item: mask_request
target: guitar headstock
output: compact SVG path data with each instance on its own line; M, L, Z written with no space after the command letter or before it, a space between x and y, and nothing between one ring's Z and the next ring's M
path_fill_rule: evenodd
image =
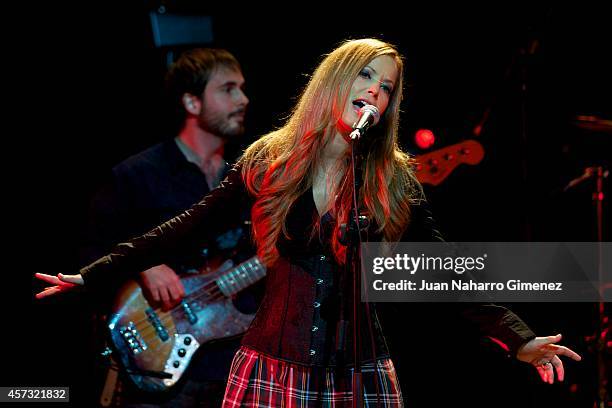
M473 165L480 163L484 156L484 150L481 144L474 140L468 140L453 145L421 155L415 156L416 164L415 172L418 179L422 184L438 185L455 170L457 166L463 163Z

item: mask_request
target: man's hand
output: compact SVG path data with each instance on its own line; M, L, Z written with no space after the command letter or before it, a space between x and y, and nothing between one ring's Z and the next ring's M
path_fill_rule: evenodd
M167 311L180 302L185 295L184 287L179 277L169 266L162 264L141 272L140 277L141 285L144 295L151 304L161 305L163 310Z
M563 364L559 356L563 355L577 361L581 360L580 356L572 350L564 346L553 344L559 342L562 336L559 334L555 336L541 337L537 337L526 343L517 351L517 359L534 365L543 381L553 385L554 381L554 372L556 369L558 381L563 381L564 377L564 369Z

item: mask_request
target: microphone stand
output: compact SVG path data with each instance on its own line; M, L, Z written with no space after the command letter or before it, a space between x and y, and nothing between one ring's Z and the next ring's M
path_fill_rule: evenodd
M353 298L352 305L353 327L352 333L353 341L353 356L354 368L352 378L352 389L353 393L352 408L360 408L364 407L363 394L363 387L361 367L361 315L360 311L361 287L361 231L367 229L368 225L367 218L359 215L359 207L357 201L357 196L362 184L362 175L361 168L362 156L358 151L358 140L366 130L355 130L351 135L351 170L353 177L353 197L350 208L348 221L348 225L341 226L341 236L340 243L346 246L345 277L352 277L352 292Z
M595 192L593 194L596 210L597 230L598 252L598 268L600 292L600 297L598 305L598 317L597 338L595 342L597 353L598 383L598 408L604 408L608 406L609 402L609 395L607 391L607 374L606 363L604 355L607 347L607 339L610 333L610 329L608 326L608 319L605 314L604 291L602 255L603 229L603 202L604 198L603 185L603 180L609 174L602 166L598 166L593 169L596 180Z
M610 334L609 319L606 315L605 311L604 292L606 288L606 282L604 282L602 256L603 228L603 203L605 196L603 190L603 185L604 179L608 177L609 171L600 166L594 166L585 168L583 175L570 181L562 191L566 192L577 185L592 178L595 178L595 190L592 195L595 206L596 218L596 229L598 250L597 251L597 261L599 288L599 301L597 304L597 311L598 321L595 335L586 337L587 342L593 343L590 349L596 353L598 386L596 400L593 408L604 408L609 406L609 395L607 391L607 374L605 354L608 346L608 337Z
M361 155L355 155L357 140L356 138L351 144L351 166L353 174L353 198L350 211L348 241L346 256L346 261L347 275L353 277L352 281L353 285L352 289L353 299L352 311L353 317L353 356L354 368L352 380L353 398L353 408L359 408L363 407L363 388L360 353L361 349L360 314L360 294L361 274L360 243L361 239L360 220L356 198L361 186Z

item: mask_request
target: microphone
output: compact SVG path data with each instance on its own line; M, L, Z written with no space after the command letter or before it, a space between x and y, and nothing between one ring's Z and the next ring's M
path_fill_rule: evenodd
M353 126L353 130L350 134L350 138L353 140L358 139L363 136L368 129L371 125L375 125L379 121L380 117L380 113L376 107L372 105L367 104L360 108L359 113L359 118Z

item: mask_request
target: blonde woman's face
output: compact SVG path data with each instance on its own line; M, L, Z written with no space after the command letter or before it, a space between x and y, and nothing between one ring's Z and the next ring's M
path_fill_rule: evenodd
M379 56L368 63L361 71L358 76L354 81L342 116L342 121L346 127L352 127L359 117L359 111L362 106L368 104L376 106L382 116L387 108L393 91L396 85L398 78L398 69L395 60L390 56Z

